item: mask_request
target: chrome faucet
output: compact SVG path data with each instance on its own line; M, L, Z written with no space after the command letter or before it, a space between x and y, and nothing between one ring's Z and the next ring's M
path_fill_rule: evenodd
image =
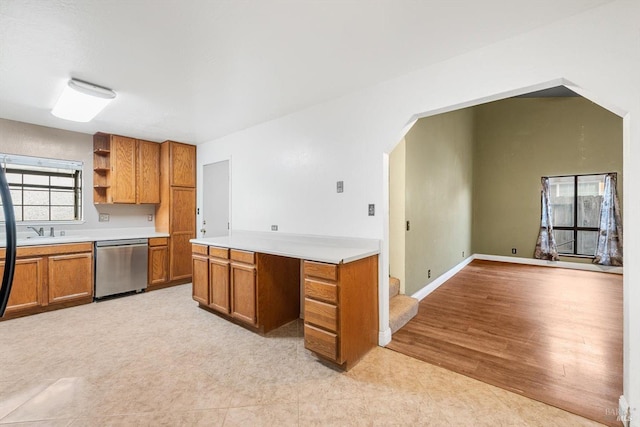
M54 227L50 227L50 237L55 237Z
M44 231L43 227L40 227L38 230L36 227L30 226L25 227L28 229L31 229L36 232L38 236L43 237L44 235Z

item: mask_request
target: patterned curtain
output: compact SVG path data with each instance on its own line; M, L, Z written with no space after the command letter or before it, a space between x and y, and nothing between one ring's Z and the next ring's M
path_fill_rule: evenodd
M617 176L614 172L606 175L604 185L604 192L602 202L600 220L598 241L595 255L593 263L602 265L615 266L623 266L623 238L622 227L617 190Z
M534 254L535 258L555 261L559 260L555 238L553 233L552 216L552 210L550 201L549 186L549 178L544 176L541 180L542 184L541 199L541 221L540 230Z

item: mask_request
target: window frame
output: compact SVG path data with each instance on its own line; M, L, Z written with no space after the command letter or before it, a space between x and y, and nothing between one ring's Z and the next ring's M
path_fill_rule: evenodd
M572 177L574 182L573 201L573 226L557 226L552 223L553 230L564 231L573 231L573 253L566 253L558 252L559 256L590 258L594 258L595 254L591 255L578 253L578 233L581 231L599 232L600 228L598 227L584 227L578 226L578 183L579 177L592 176L605 176L609 174L613 174L617 176L617 172L609 172L607 173L594 173L570 175L562 175L548 176L548 179L559 178L567 178Z
M84 194L83 169L84 163L81 161L65 160L8 154L0 154L0 165L7 173L20 174L22 178L20 183L8 183L11 191L18 191L22 193L21 203L15 205L21 212L20 220L16 221L17 224L77 224L84 223ZM38 205L47 208L47 219L33 219L25 220L24 191L30 189L47 192L48 204ZM73 205L60 205L51 203L52 192L61 191L73 192ZM52 209L57 206L72 207L74 218L66 219L51 219ZM25 184L24 175L35 175L48 177L48 184ZM70 178L74 181L72 186L50 184L52 179L57 177ZM1 219L0 224L5 222Z

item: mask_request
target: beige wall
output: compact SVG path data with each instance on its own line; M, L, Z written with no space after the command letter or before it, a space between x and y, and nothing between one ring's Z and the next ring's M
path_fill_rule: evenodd
M618 192L622 196L622 119L583 98L518 98L495 102L475 107L476 137L474 163L474 188L473 249L475 253L511 256L511 248L517 248L517 257L532 257L539 229L540 201L540 180L541 176L618 172Z
M472 164L474 121L472 109L464 109L419 120L406 135L406 219L410 221L410 231L406 232L405 286L407 294L412 294L460 262L471 254L472 210ZM431 278L427 277L430 268Z
M401 293L405 293L405 201L405 197L406 179L405 175L406 167L406 142L404 138L400 142L390 154L389 161L389 187L390 191L389 204L389 233L390 237L389 242L389 274L394 277L400 279Z
M93 178L92 174L93 162L93 148L92 135L56 129L8 120L0 119L0 153L5 153L79 161L83 161L83 209L84 223L78 224L55 225L57 230L72 230L90 228L153 227L155 222L147 222L147 215L155 213L154 205L103 205L98 208L93 204ZM98 212L110 214L110 222L98 222ZM19 226L19 232L25 227Z

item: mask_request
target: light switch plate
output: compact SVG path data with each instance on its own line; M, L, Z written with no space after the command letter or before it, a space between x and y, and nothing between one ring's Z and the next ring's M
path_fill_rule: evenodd
M271 231L278 231L278 225L272 225L271 227Z
M337 188L337 193L343 193L344 191L344 182L342 181L337 181L336 190Z
M368 215L371 216L375 216L375 204L369 204L368 207Z

